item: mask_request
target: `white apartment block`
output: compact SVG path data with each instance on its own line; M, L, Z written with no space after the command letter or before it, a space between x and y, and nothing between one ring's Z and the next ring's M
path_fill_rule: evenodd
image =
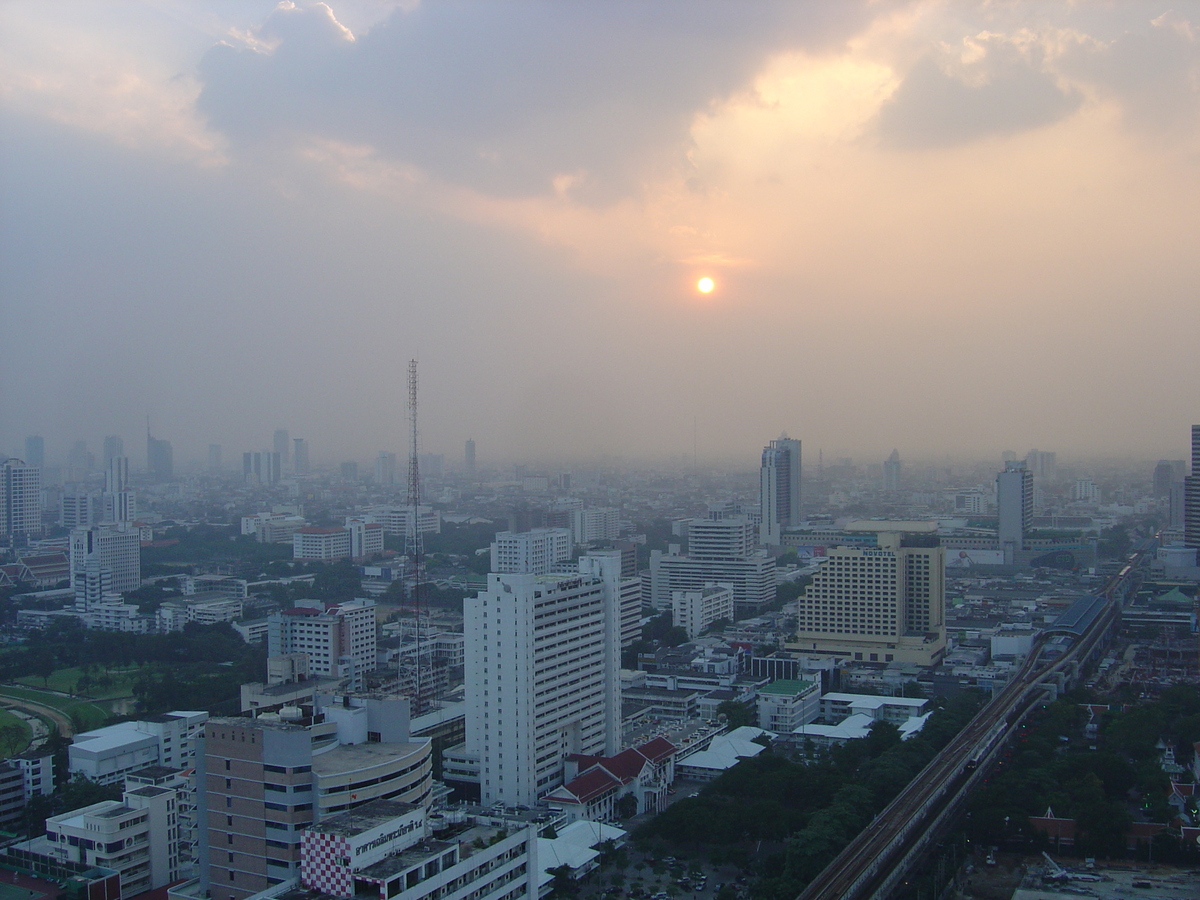
M926 666L938 664L945 652L945 552L938 542L934 523L900 523L864 522L861 529L878 530L878 548L842 547L828 549L826 560L798 601L798 629L796 642L789 649L865 662L896 662Z
M698 591L673 591L671 597L672 620L674 625L682 628L687 632L689 640L693 640L704 632L713 623L722 620L732 621L734 616L734 602L732 589L724 585L708 584Z
M349 530L345 528L308 526L297 530L293 535L293 559L299 559L321 561L333 561L351 556L351 539Z
M22 543L30 536L36 536L42 534L41 507L41 470L40 466L26 465L22 460L11 458L0 464L0 535L16 543Z
M413 533L413 510L411 506L393 505L375 505L367 508L361 515L362 519L382 525L387 535L411 537ZM416 516L420 534L435 534L441 532L440 512L431 506L418 506Z
M574 548L570 530L563 528L542 528L524 532L499 532L490 547L492 572L504 574L524 574L543 575L569 564Z
M75 735L68 749L69 771L100 784L120 783L127 775L150 766L161 766L173 769L194 768L196 759L196 742L209 715L204 711L175 711L135 722L126 722Z
M88 603L102 600L105 594L117 594L138 589L141 585L140 566L141 531L125 523L112 524L94 525L73 530L70 537L70 551L71 583L75 593L77 607L84 608Z
M352 677L358 680L364 672L375 671L377 634L374 599L359 598L354 600L327 606L316 600L303 601L296 607L271 615L268 619L268 653L272 658L295 653L305 653L308 658L308 671L314 676Z
M736 618L754 614L775 599L777 587L774 559L764 551L757 551L742 559L696 558L689 556L669 556L655 550L651 555L649 580L651 605L657 610L670 610L674 591L700 591L709 583L725 584L732 589Z
M123 900L179 880L182 870L179 850L178 793L168 788L145 785L124 791L123 801L109 800L46 819L46 836L26 843L23 849L63 861L111 869L119 873Z
M490 574L487 590L465 601L467 711L465 756L478 758L481 796L483 804L532 805L544 794L563 783L565 761L570 754L613 755L618 749L620 714L620 636L617 600L599 578L576 575Z
M350 554L355 560L382 553L384 549L384 540L385 530L383 525L364 518L348 517L346 521L346 527L350 534Z
M620 511L615 508L582 508L571 511L572 535L575 544L589 544L595 542L617 540L620 532Z
M40 749L28 751L18 757L10 757L7 762L22 772L24 798L26 802L36 796L48 796L54 792L54 758L52 753Z
M759 727L776 734L789 734L798 727L812 723L819 717L821 710L820 683L800 680L777 680L759 689L756 698Z
M636 563L626 566L622 550L591 551L578 560L578 570L580 574L603 578L607 590L616 593L620 619L620 642L622 649L628 649L641 637L642 581L635 569Z

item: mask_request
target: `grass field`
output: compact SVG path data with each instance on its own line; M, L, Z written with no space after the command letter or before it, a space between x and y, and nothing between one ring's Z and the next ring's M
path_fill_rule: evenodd
M43 680L36 676L28 676L17 679L18 683L34 689L44 689L78 695L93 700L115 699L132 696L132 685L141 670L137 667L122 669L115 669L107 673L101 670L88 674L77 667L56 670L43 686ZM85 679L85 691L78 691L81 678Z
M110 712L102 706L88 701L72 699L48 692L20 687L0 686L0 695L30 701L57 710L74 719L83 731L103 726L111 716Z
M22 719L5 709L0 708L0 728L11 725L19 726L22 730L24 735L24 743L12 753L14 755L19 754L27 747L32 735L32 731L29 725Z

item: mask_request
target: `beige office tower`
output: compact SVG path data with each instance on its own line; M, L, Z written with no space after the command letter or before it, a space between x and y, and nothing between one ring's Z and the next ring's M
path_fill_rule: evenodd
M944 558L934 522L854 522L846 529L877 532L877 548L841 547L828 549L828 558L798 601L798 640L788 648L804 653L836 656L847 661L870 663L901 663L925 666L939 664L946 650Z

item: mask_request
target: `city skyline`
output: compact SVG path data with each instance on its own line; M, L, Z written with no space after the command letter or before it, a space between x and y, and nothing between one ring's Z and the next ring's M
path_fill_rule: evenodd
M1199 374L1190 339L1200 324L1190 290L1200 273L1190 237L1200 224L1200 96L1191 74L1200 63L1200 6L916 2L722 5L660 4L200 3L169 0L120 6L8 3L0 12L0 250L6 261L0 276L0 451L20 457L25 436L43 434L53 457L84 433L96 454L105 435L121 435L136 462L147 415L182 467L218 442L229 459L270 446L277 427L308 440L320 464L405 449L404 359L420 359L422 448L460 460L467 438L478 441L480 466L520 459L752 460L755 448L784 429L827 457L990 458L1004 448L1051 447L1065 457L1185 458L1181 423L1200 420L1200 403L1174 399Z

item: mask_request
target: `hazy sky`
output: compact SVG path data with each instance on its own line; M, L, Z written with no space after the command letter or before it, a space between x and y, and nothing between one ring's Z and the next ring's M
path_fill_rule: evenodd
M121 434L136 459L147 413L181 460L200 458L211 440L232 454L267 447L277 426L310 439L315 459L367 458L382 448L405 452L406 360L419 358L423 449L460 458L463 439L475 437L481 461L690 454L695 430L701 460L743 455L752 466L762 444L786 429L806 451L871 459L1046 449L1069 455L1185 456L1189 424L1200 421L1200 4L999 2L336 2L6 2L0 3L0 449L19 454L25 434L43 433L53 457L73 438ZM717 283L708 297L695 290L702 275Z

